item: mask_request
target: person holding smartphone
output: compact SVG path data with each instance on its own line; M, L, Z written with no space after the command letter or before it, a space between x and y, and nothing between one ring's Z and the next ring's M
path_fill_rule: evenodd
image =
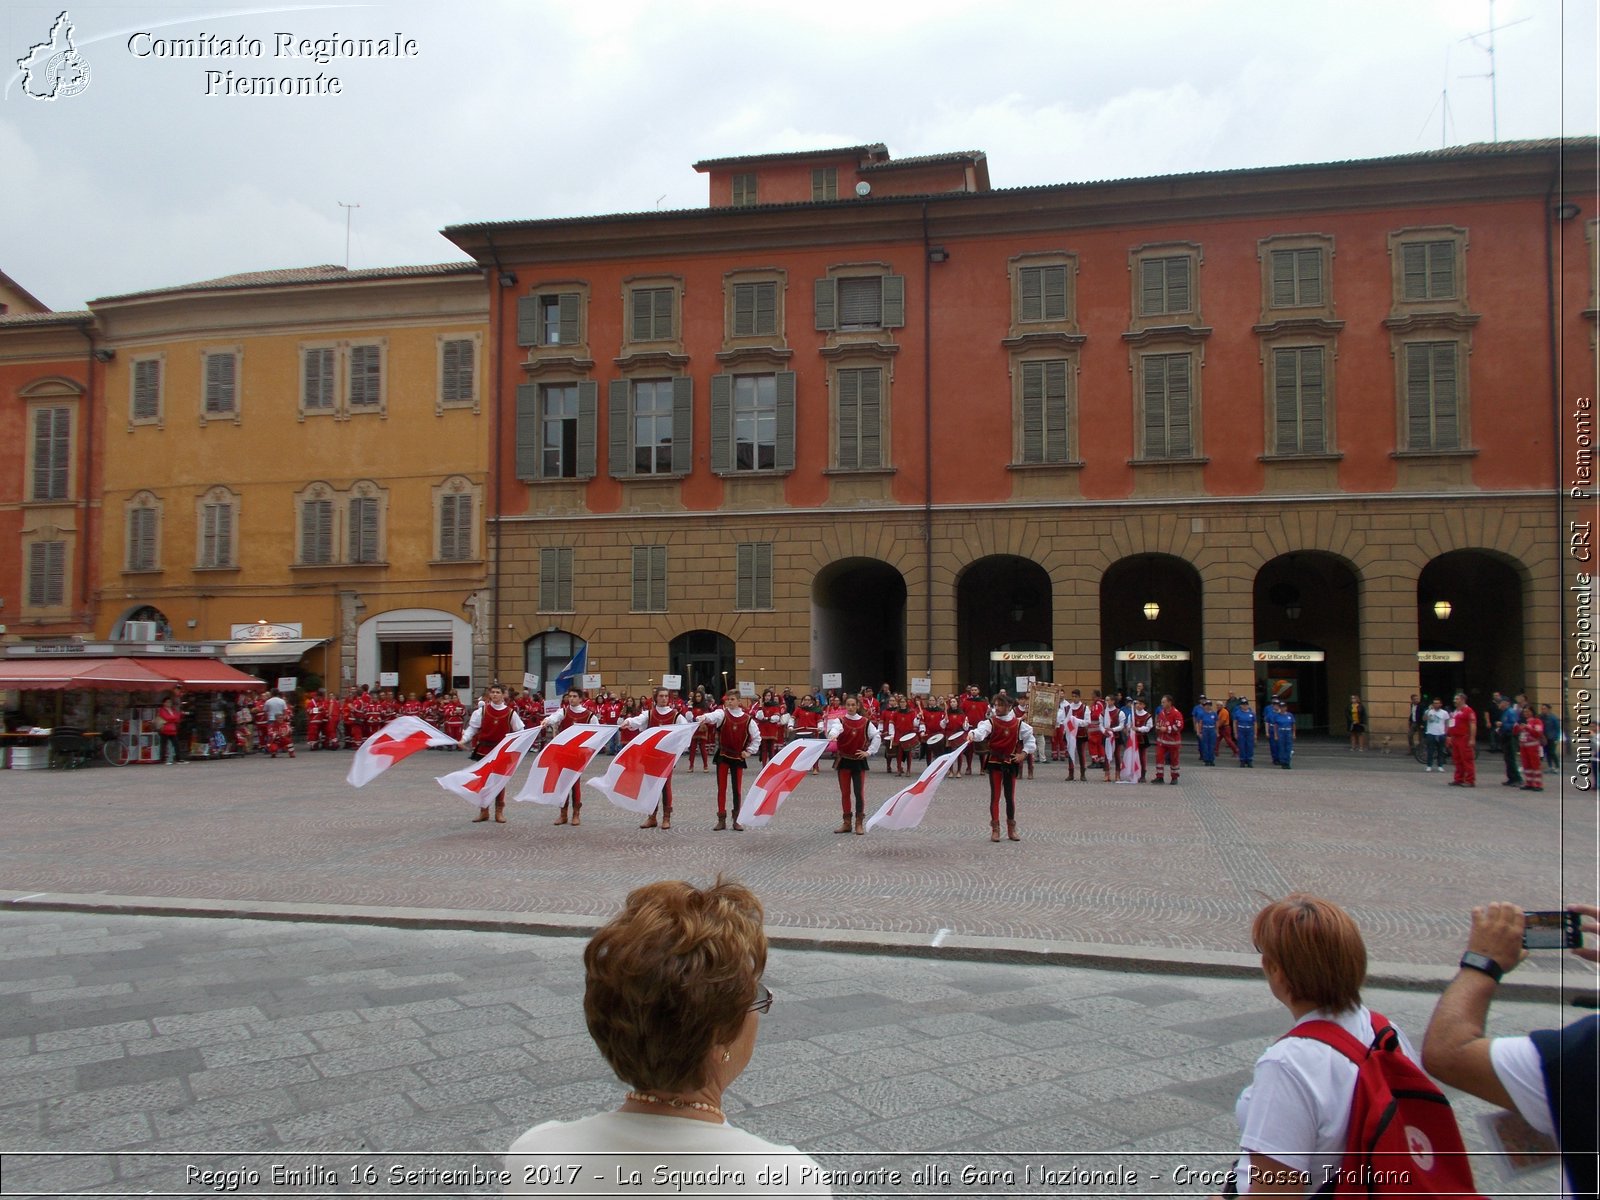
M1518 905L1497 902L1475 908L1460 971L1438 1000L1424 1039L1422 1065L1436 1079L1519 1114L1533 1128L1554 1138L1561 1151L1569 1195L1595 1195L1597 1184L1596 1158L1600 1151L1600 1118L1595 1101L1600 1085L1600 1015L1591 1014L1559 1030L1536 1030L1526 1035L1489 1038L1485 1033L1489 1007L1500 980L1526 957L1528 947L1563 946L1587 961L1600 963L1600 949L1582 944L1583 934L1600 933L1600 906L1572 903L1567 910L1577 921L1557 921L1552 927L1564 935L1552 940L1529 939L1530 918L1549 914L1525 914ZM1552 925L1538 921L1540 933Z

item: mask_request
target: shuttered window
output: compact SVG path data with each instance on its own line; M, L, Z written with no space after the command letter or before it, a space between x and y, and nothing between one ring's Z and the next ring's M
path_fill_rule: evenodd
M820 330L852 330L902 327L905 323L905 281L903 275L825 277L815 281L814 294L815 327Z
M1325 352L1322 347L1276 348L1273 355L1274 452L1278 454L1319 454L1327 451L1326 414Z
M773 609L773 543L739 543L736 547L736 609L744 611Z
M542 293L518 299L517 342L519 346L576 346L579 342L582 295L576 292Z
M465 561L473 558L473 535L474 529L473 494L469 492L444 494L440 497L438 542L439 546L439 559L443 561Z
M1184 255L1169 257L1147 258L1140 261L1141 297L1140 311L1143 316L1186 314L1192 310L1191 259Z
M633 403L633 470L635 474L667 474L674 470L673 439L673 380L639 381L632 383Z
M792 371L766 374L736 375L721 374L713 377L711 399L711 447L712 469L719 473L751 471L788 471L794 468L795 438L795 375Z
M475 345L470 339L453 339L444 342L441 347L441 387L440 402L445 405L463 405L473 403L475 396Z
M736 207L753 205L757 203L757 176L753 173L739 173L733 175L731 181L731 204Z
M302 374L301 407L305 412L331 412L335 409L337 351L332 347L314 347L302 349Z
M1194 455L1192 423L1192 360L1190 354L1143 355L1143 420L1144 438L1143 457L1147 459L1186 458Z
M65 500L69 495L70 461L71 409L66 406L33 409L32 467L30 499L36 501Z
M1460 425L1459 348L1456 342L1408 343L1405 348L1406 410L1407 449L1414 451L1446 451L1459 449L1461 445Z
M331 499L304 500L301 506L300 565L325 565L334 562L334 505Z
M1401 246L1402 261L1402 298L1407 301L1454 299L1458 294L1456 276L1456 242L1449 240L1405 243Z
M1067 393L1068 365L1065 360L1026 361L1022 365L1021 401L1021 462L1027 464L1064 463L1070 459L1069 403Z
M847 278L838 280L838 327L845 330L876 328L882 325L882 279L875 277Z
M56 608L65 605L66 541L31 542L28 547L27 566L27 603L30 608Z
M666 591L667 547L658 545L652 546L636 546L632 548L632 610L638 612L663 612L667 610Z
M654 288L634 288L631 293L631 342L670 340L674 335L673 311L676 291L670 287Z
M352 410L376 409L382 405L382 354L380 345L369 344L352 346L349 350L349 370L348 407Z
M540 574L538 608L540 612L573 612L572 585L574 550L569 547L545 547L540 549Z
M1274 250L1270 252L1271 288L1271 308L1317 307L1324 304L1323 275L1323 252L1315 248Z
M158 509L150 507L136 507L127 510L126 549L126 569L130 572L154 571L158 568L157 555Z
M202 506L201 517L200 568L227 568L233 566L233 532L234 510L232 503L207 503Z
M541 449L542 461L539 475L543 478L569 478L576 477L578 409L578 387L573 385L548 385L543 390L543 404Z
M1018 272L1018 320L1024 322L1067 320L1067 268L1063 266L1022 267Z
M837 467L847 469L866 469L882 467L882 368L839 369L836 378Z
M516 477L523 480L589 479L594 476L596 459L597 384L591 381L559 384L519 384L516 389L514 434Z
M348 550L347 561L356 564L369 564L381 561L379 499L372 497L354 497L349 500L348 515Z
M230 417L236 415L238 410L238 358L236 353L230 351L203 354L204 400L204 412L207 417Z
M773 282L754 282L733 285L733 338L777 334L776 319L777 285Z
M144 359L133 363L132 383L131 420L136 421L154 421L160 419L161 381L161 361L157 359Z
M838 198L838 167L818 167L811 170L811 188L813 201L834 200Z

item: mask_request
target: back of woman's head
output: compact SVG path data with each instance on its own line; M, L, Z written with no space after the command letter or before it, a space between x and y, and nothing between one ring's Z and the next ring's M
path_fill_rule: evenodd
M1334 1012L1348 1011L1360 1005L1360 989L1366 975L1367 957L1361 933L1350 915L1333 902L1298 892L1268 905L1257 914L1252 925L1252 942L1265 960L1281 969L1292 998Z
M620 1079L636 1088L674 1092L694 1090L705 1083L711 1047L732 1042L742 1028L767 959L761 904L746 887L721 880L703 890L683 881L663 881L638 888L628 895L622 912L598 932L585 948L586 988L584 1005L588 1028L599 1049Z

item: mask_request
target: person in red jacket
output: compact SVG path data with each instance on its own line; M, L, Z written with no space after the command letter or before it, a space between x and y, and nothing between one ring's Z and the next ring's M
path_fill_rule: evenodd
M760 734L760 762L765 764L777 753L784 740L786 727L791 724L787 707L774 691L768 689L763 696L762 702L757 712L757 721Z
M1543 757L1545 742L1545 726L1543 721L1536 713L1532 703L1524 702L1520 709L1520 719L1515 727L1521 761L1522 775L1522 790L1542 791Z
M718 818L714 831L728 829L727 795L731 784L732 798L732 830L744 830L738 819L742 801L742 781L746 757L757 752L760 744L760 734L754 711L744 708L743 699L735 689L725 693L723 704L700 718L701 726L712 733L716 747L715 758L718 786Z
M891 771L901 774L910 774L913 748L919 741L922 725L917 715L908 705L903 695L895 694L891 698L887 707L880 713L880 727L882 736L890 747L888 760Z
M305 703L307 746L309 750L316 750L321 748L327 717L327 706L326 693L319 689L307 695Z
M575 687L564 693L560 707L545 717L542 723L545 730L552 735L561 732L578 724L597 724L597 710L590 703L586 693ZM581 825L582 792L581 794L581 777L574 783L567 802L562 803L557 819L552 824L577 826Z
M504 690L498 685L491 685L487 691L484 700L476 707L460 740L462 748L470 748L472 761L481 761L510 733L521 731L524 727L517 713L507 702ZM505 800L503 791L496 797L494 818L497 823L504 823ZM472 821L477 822L488 821L489 811L484 807Z
M343 713L343 704L337 691L325 691L326 703L322 749L337 750L341 745L341 724Z
M653 704L648 704L634 716L623 719L622 728L638 733L651 728L690 723L690 719L678 705L674 704L668 689L659 688L655 691ZM673 804L672 783L670 776L664 783L661 800L656 809L639 828L644 829L655 828L670 829Z
M440 711L443 732L459 743L462 738L466 716L465 707L461 704L457 692L451 691L444 698Z
M844 713L830 719L824 727L824 734L834 742L837 751L836 764L841 796L842 824L835 832L843 834L852 832L851 807L852 794L854 799L854 833L864 834L865 807L864 776L869 768L870 759L879 751L882 739L878 726L862 709L860 697L851 694L844 699Z
M1183 713L1175 707L1171 695L1163 695L1154 720L1157 755L1153 784L1163 784L1163 768L1170 765L1173 785L1179 781L1179 760L1184 722Z
M999 807L1002 796L1005 802L1007 837L1012 841L1020 841L1016 822L1015 787L1020 768L1026 757L1036 752L1036 739L1030 725L1019 716L1014 705L1003 692L993 697L989 714L972 731L973 740L985 744L984 765L990 784L991 842L1001 841Z
M1454 695L1454 705L1446 729L1446 738L1454 765L1454 776L1450 786L1475 787L1475 741L1477 729L1477 713L1468 705L1465 693L1459 692Z
M961 709L967 731L974 730L987 717L989 710L989 703L982 697L976 684L969 684L960 702ZM966 775L971 776L973 772L973 759L976 748L974 739L968 741L964 752L957 765L964 766Z

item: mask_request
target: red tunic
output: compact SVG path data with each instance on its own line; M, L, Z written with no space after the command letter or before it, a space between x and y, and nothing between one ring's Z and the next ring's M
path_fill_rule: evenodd
M797 708L793 715L795 731L805 733L815 733L821 729L821 713L815 709Z
M511 731L510 722L513 711L509 706L495 707L486 703L483 707L479 727L474 739L474 751L480 754L486 754L496 746Z
M754 715L750 710L745 710L736 716L724 707L722 719L716 730L718 756L727 759L736 759L742 762L749 740L750 730Z
M990 718L990 732L987 744L987 753L989 761L997 765L1008 762L1016 752L1019 740L1020 720L1013 714L1009 719L997 716Z
M843 727L835 742L841 759L850 758L858 758L866 754L870 743L868 726L869 718L863 714L854 715L843 714L837 717Z
M561 713L561 718L557 731L565 730L576 724L586 724L595 722L595 712L585 706L563 706Z

